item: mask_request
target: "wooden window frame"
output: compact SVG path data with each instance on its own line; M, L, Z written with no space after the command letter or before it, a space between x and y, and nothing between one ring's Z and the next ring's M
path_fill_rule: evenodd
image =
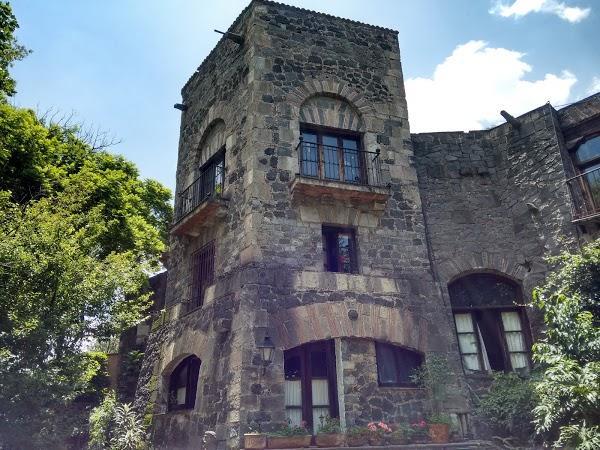
M350 227L343 227L332 225L322 225L322 240L324 251L324 268L326 272L357 274L359 273L358 266L358 249L355 229ZM337 261L339 257L339 247L337 244L337 236L340 234L350 234L350 260L351 268L350 272L344 272L337 267L338 270L332 270L332 261ZM336 245L332 247L332 242L335 241ZM336 266L338 266L338 262L336 262Z
M168 393L169 397L168 402L168 411L176 411L193 409L195 405L201 360L194 355L190 355L181 361L171 373L169 377L169 386ZM175 383L180 372L187 368L186 389L186 398L184 404L173 403L171 399L174 394L175 398L178 387Z
M596 165L600 164L600 155L585 162L579 162L577 159L577 153L580 147L587 142L594 139L600 139L600 131L597 131L585 136L585 137L582 141L578 143L576 147L570 151L571 159L575 172L579 176L578 183L584 197L584 201L588 201L593 208L597 211L600 210L600 204L598 204L598 199L594 196L590 187L590 184L586 176L588 169Z
M301 363L300 379L302 396L302 407L285 407L292 409L301 409L303 419L307 424L309 431L313 426L313 409L320 406L312 404L312 370L310 356L312 351L324 350L326 354L327 373L329 401L329 406L331 417L339 417L339 408L337 396L337 382L335 360L334 340L325 340L306 344L285 351L284 360L290 357L299 356ZM316 377L313 379L325 379L322 377Z
M375 341L376 359L378 386L383 387L413 388L419 388L418 384L413 381L404 382L400 381L394 382L382 382L380 375L380 366L382 357L380 356L382 347L386 347L392 349L396 366L397 369L403 363L401 353L408 352L418 356L421 362L417 366L421 366L424 362L424 356L419 352L401 347L393 344Z
M213 240L191 253L191 269L190 295L188 307L188 313L203 306L204 302L204 296L206 288L214 283L215 271L215 241Z
M304 132L315 134L317 139L317 166L318 168L316 177L304 174L301 165L300 170L301 175L313 178L317 178L323 180L360 185L368 185L369 183L364 151L362 143L362 134L354 131L303 123L300 127L300 135L302 136ZM344 154L343 139L354 140L358 144L356 149L359 167L359 172L361 178L359 182L346 181ZM332 178L325 177L325 162L323 138L325 135L337 138L338 160L338 179ZM303 148L301 144L299 151L303 152Z
M468 373L486 373L483 357L481 339L478 331L478 323L477 312L486 311L493 311L498 333L500 334L499 343L503 353L502 356L504 363L504 372L518 371L512 368L512 364L504 327L501 314L503 312L517 312L519 316L524 343L528 351L520 352L511 352L526 354L528 365L528 370L532 369L531 349L533 342L530 330L529 322L524 307L516 306L515 307L501 306L493 307L464 308L452 308L453 319L455 314L471 314L471 318L474 326L474 332L476 340L480 370L473 370L469 369ZM464 354L458 346L464 371L467 371L464 367L463 355L472 355L472 353ZM455 331L458 339L458 335L468 333L459 333L454 319Z

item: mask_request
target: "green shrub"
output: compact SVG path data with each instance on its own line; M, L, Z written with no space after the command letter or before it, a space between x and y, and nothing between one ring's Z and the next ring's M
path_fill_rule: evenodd
M534 390L533 382L529 379L523 378L514 372L509 373L495 372L493 376L493 380L488 393L481 398L475 410L476 415L483 419L492 429L496 433L504 437L510 436L526 442L534 433L532 409L536 406L537 397Z

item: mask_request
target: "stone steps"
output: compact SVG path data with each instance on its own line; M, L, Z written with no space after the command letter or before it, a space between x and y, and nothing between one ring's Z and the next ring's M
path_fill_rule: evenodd
M320 450L476 450L495 450L498 448L490 442L486 441L471 440L473 441L456 442L441 444L435 444L431 443L425 444L388 445L378 446L344 447L333 447L329 448L309 447L309 449ZM287 449L290 450L306 450L306 448L302 449ZM270 449L273 450L281 450L279 449Z

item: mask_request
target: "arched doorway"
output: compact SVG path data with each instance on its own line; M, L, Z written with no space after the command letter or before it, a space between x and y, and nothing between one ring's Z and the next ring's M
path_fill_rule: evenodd
M316 433L326 417L338 417L338 406L335 361L335 352L333 340L324 340L299 346L284 352L285 400L286 416L291 426L299 426L304 420L308 429Z
M531 338L528 322L522 302L523 297L521 287L511 279L493 273L475 273L463 276L451 282L448 286L462 361L466 373L497 371L513 371L526 372L530 369L530 358Z

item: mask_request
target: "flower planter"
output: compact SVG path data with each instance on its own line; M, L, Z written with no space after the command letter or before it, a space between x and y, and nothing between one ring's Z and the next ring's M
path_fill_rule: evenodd
M366 445L370 442L368 436L364 435L346 435L346 443L348 447L361 447Z
M393 445L404 445L408 443L408 442L407 438L403 435L394 434L387 436L386 436L385 440L386 444Z
M344 441L344 435L339 433L321 433L316 435L315 440L317 447L339 447L343 445Z
M374 434L369 436L368 441L371 446L381 446L384 444L384 440L383 436L376 434Z
M267 442L268 444L268 448L275 449L300 448L310 447L312 435L295 435L293 436L269 436Z
M449 443L450 428L449 424L443 423L429 423L429 436L433 443Z
M267 442L267 436L263 434L253 433L244 434L244 448L248 450L261 450L266 448Z

